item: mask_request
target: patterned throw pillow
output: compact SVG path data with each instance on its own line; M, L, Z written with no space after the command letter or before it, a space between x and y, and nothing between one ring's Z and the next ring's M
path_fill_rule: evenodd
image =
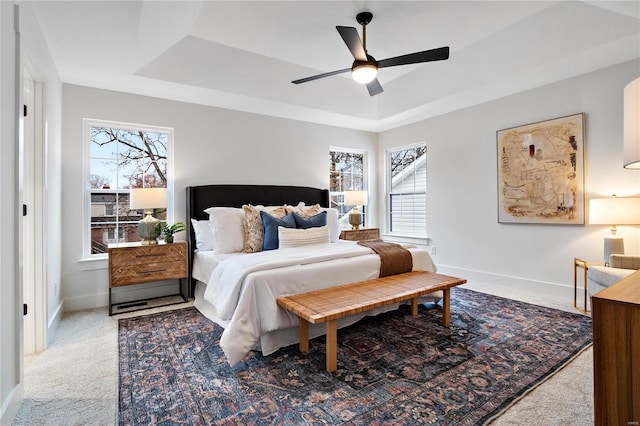
M244 217L243 221L244 235L244 252L249 253L253 253L262 251L264 234L262 220L260 216L260 211L264 211L277 218L281 218L287 215L286 207L280 206L267 207L261 206L243 205Z
M307 207L304 202L299 202L297 206L291 206L287 205L286 208L288 213L294 212L298 214L303 217L307 218L316 215L322 211L319 204L312 205Z

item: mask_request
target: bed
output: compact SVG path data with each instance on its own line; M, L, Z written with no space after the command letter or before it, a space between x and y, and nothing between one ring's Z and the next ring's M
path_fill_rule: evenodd
M298 319L291 313L277 306L278 297L376 278L380 270L380 257L370 249L351 241L338 240L337 211L330 208L328 190L301 186L255 185L205 185L187 187L187 231L189 248L190 296L194 298L194 306L204 315L224 328L220 343L229 363L234 365L241 361L249 351L256 350L267 356L281 348L298 342ZM239 247L247 249L249 222L243 221L244 241L238 234L238 222L256 208L274 215L282 208L300 213L295 219L307 212L306 220L325 218L326 223L303 230L286 230L275 226L280 237L278 249L247 253ZM427 252L414 246L407 246L413 261L413 270L423 270L435 272L436 268ZM366 314L359 314L340 319L338 327L344 327L361 319ZM320 325L309 329L310 338L325 334L325 328ZM438 302L443 295L438 292L426 296L420 302ZM214 241L210 245L203 236L203 230L213 229ZM393 305L367 312L366 315L375 315L398 307ZM265 248L269 238L267 229L263 236ZM299 243L299 235L305 235L305 243ZM260 213L265 221L273 219Z

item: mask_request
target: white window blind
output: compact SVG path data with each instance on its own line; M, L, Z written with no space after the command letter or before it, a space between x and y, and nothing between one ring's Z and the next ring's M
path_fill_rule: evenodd
M392 234L420 237L427 237L427 228L426 205L427 204L426 145L421 145L391 151L387 152L387 182L388 192L387 196L388 210L388 232Z

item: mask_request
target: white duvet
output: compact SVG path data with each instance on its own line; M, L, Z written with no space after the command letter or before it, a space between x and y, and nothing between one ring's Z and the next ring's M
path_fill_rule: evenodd
M225 328L220 341L220 345L231 365L237 364L251 349L260 349L265 356L283 346L297 341L298 320L296 316L277 306L276 299L281 296L305 292L378 277L380 262L379 257L370 249L353 242L340 241L335 243L320 244L234 256L220 261L211 274L204 293L207 309L201 309L202 303L197 300L195 306ZM412 254L414 270L435 271L435 266L426 251L412 247L407 247ZM275 338L279 330L284 330L287 336ZM357 321L361 316L344 321L343 325ZM319 329L312 331L312 335L323 334Z

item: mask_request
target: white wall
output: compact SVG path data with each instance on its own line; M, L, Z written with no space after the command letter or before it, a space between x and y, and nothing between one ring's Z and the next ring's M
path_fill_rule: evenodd
M530 290L551 292L566 298L573 298L573 257L594 261L602 259L603 238L609 232L607 226L580 226L509 224L497 224L497 170L496 131L502 129L582 112L586 113L585 149L585 184L587 199L615 193L620 196L640 195L640 172L622 169L622 102L624 86L640 74L640 64L637 60L609 68L385 132L379 135L379 171L383 171L384 151L389 148L423 141L427 142L428 180L428 233L431 245L437 247L434 259L441 272L453 274L479 282L525 287ZM640 254L640 232L637 226L619 226L618 234L624 236L627 253ZM383 175L379 173L379 187L383 188ZM378 217L385 217L382 205Z
M107 305L108 277L105 261L82 262L83 177L82 173L83 151L82 118L89 118L170 127L174 129L174 221L186 221L185 186L216 183L301 185L328 188L328 154L330 145L367 150L374 171L377 163L376 135L371 133L190 104L71 85L63 85L63 116L62 227L63 238L62 257L62 281L65 312ZM177 239L185 239L185 234L177 234ZM376 223L377 217L371 217L372 223ZM153 288L151 284L143 287Z
M0 413L0 424L9 424L15 413L23 391L21 361L21 339L18 307L21 302L20 287L18 281L17 262L19 258L16 250L18 242L17 215L18 207L16 165L17 146L16 141L17 130L16 109L16 87L19 83L19 76L16 72L15 50L16 36L14 29L14 6L12 2L0 2L0 171L2 175L0 182L0 227L3 231L0 241Z
M43 153L44 170L37 171L35 175L43 177L36 181L36 185L43 185L45 220L42 226L45 244L44 253L46 260L45 271L46 299L46 323L49 331L55 328L61 317L62 297L59 288L61 272L61 158L61 123L62 85L46 43L30 3L22 3L20 7L21 37L24 62L28 65L36 80L42 84L43 90L42 108L43 132L41 139L36 138L37 151ZM52 333L47 333L48 341Z
M17 164L16 149L17 115L15 99L16 90L21 88L20 79L16 73L14 23L14 3L2 1L0 5L0 100L0 169L2 177L0 185L0 224L2 231L0 242L0 319L0 424L10 424L22 396L22 345L21 322L22 285L18 281L17 271L19 258L16 248L18 242L19 200L17 194ZM46 315L48 324L52 326L56 317L56 309L61 299L52 292L54 283L59 282L60 271L60 174L61 84L30 4L19 3L19 21L22 63L29 63L37 80L43 84L43 116L44 122L42 148L44 152L45 206L47 219L45 224L46 256L46 282L49 302Z

